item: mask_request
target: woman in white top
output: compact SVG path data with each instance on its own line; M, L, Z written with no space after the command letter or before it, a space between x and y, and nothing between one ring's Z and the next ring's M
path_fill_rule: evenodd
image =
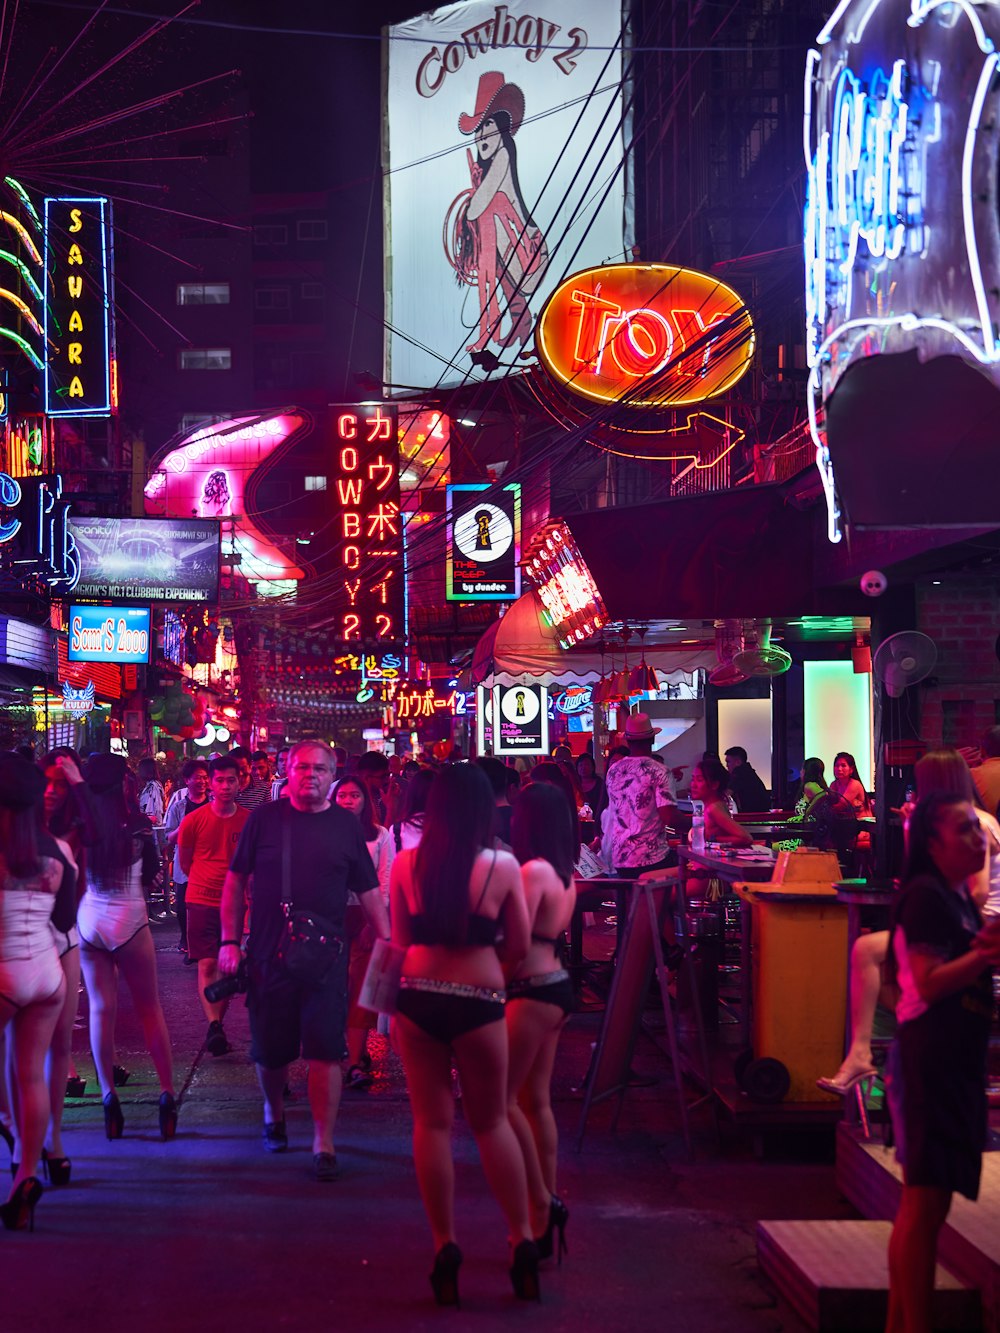
M373 1023L373 1013L360 1007L357 1002L373 948L374 934L359 904L348 906L346 927L351 938L349 974L349 1009L347 1022L348 1070L344 1081L347 1088L366 1089L373 1081L370 1056L367 1051L367 1035ZM332 793L334 802L356 816L361 822L363 835L379 879L379 887L386 905L389 901L389 877L395 854L392 835L388 829L376 822L371 792L363 778L349 775L335 785Z
M0 755L0 1029L11 1028L20 1163L15 1163L13 1185L8 1201L0 1207L0 1219L8 1230L33 1228L34 1209L42 1191L36 1173L49 1120L50 1104L44 1062L64 1000L65 981L50 921L64 873L70 873L63 849L38 827L36 808L41 802L45 781L36 767L13 753Z

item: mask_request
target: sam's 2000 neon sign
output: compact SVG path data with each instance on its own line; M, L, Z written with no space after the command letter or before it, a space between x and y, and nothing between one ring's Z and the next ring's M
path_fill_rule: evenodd
M400 504L396 408L385 404L333 408L335 459L332 481L337 515L336 555L340 595L334 630L345 644L377 646L381 651L405 642L405 602L403 525Z

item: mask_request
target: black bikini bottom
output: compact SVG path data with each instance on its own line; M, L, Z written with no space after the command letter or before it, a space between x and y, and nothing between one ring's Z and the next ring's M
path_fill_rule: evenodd
M503 1020L505 1009L504 992L457 983L420 978L403 978L397 1000L397 1011L438 1041L450 1045L458 1038L484 1025Z
M507 989L508 1002L526 999L554 1005L562 1009L565 1014L571 1014L575 1009L575 998L569 974L564 968L554 972L514 979L508 982Z

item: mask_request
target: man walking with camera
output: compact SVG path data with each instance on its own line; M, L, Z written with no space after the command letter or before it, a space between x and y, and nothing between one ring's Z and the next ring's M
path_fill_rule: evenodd
M197 962L199 998L209 1023L205 1046L213 1056L224 1055L231 1049L223 1027L228 999L213 1003L205 994L206 988L219 979L218 956L222 936L220 911L224 881L243 829L249 818L249 812L237 806L236 797L240 785L237 763L227 755L212 760L209 769L210 802L185 816L180 825L178 835L178 853L181 871L188 876L186 893L188 957Z
M239 942L248 892L250 897L251 925L247 951L247 986L253 1057L264 1098L264 1148L281 1153L288 1145L283 1099L288 1065L300 1056L308 1062L308 1093L313 1123L314 1170L318 1181L331 1181L339 1174L333 1136L342 1088L340 1061L346 1056L347 949L333 945L328 973L313 983L294 974L287 927L290 919L310 915L326 938L341 942L349 892L356 893L377 938L389 939L388 917L358 819L327 799L337 762L326 743L306 740L293 746L288 757L288 799L266 804L251 813L227 875L222 900L222 944L218 961L222 974L237 974L241 959Z

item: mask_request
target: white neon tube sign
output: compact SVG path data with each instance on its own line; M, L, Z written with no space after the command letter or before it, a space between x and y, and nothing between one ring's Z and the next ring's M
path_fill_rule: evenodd
M808 177L804 237L810 423L828 504L830 540L841 540L841 515L823 421L824 407L848 367L865 356L916 349L923 359L946 354L964 356L984 367L1000 387L1000 297L988 289L984 276L1000 267L1000 233L994 165L1000 141L1000 100L992 90L1000 64L1000 0L841 0L806 58L803 142Z

